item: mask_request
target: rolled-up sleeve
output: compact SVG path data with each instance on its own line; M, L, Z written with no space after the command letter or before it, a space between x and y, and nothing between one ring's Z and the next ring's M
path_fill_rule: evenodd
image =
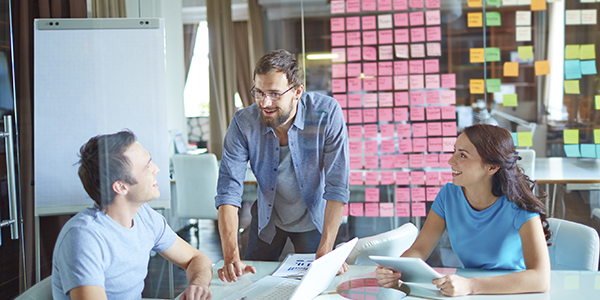
M325 184L323 198L327 200L333 200L348 204L349 196L349 164L348 135L341 109L336 103L330 115L330 119L326 128L326 136L323 153L323 165L325 176Z
M246 174L247 164L249 158L248 151L248 143L239 126L238 113L236 113L226 133L223 146L223 153L219 171L219 176L217 188L217 194L215 197L215 205L217 208L221 205L227 204L236 206L241 208L243 190L243 186Z

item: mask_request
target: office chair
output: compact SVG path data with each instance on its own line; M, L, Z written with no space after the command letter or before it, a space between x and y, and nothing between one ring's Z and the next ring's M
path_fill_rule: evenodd
M552 218L547 218L548 222L553 233L552 238L548 241L554 244L548 247L551 265L551 269L556 270L581 270L598 271L600 251L600 245L598 233L592 228L585 225L565 220Z
M53 300L52 293L52 285L51 276L49 276L44 279L28 289L22 294L14 299L17 300Z

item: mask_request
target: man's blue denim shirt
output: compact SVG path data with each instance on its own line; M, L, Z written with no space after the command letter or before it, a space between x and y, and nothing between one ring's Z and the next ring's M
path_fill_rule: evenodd
M321 94L305 92L298 102L297 113L293 124L288 132L288 144L301 192L313 222L321 233L323 229L326 200L333 200L348 204L349 196L349 166L348 137L342 110L335 99ZM258 183L258 221L259 237L270 244L275 234L275 227L271 219L279 165L279 140L272 128L261 123L259 107L255 104L236 112L225 136L223 153L220 166L217 193L215 200L216 207L225 204L241 207L244 180L248 160Z

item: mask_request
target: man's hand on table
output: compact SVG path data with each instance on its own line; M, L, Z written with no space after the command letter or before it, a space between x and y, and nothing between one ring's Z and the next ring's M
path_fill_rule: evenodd
M256 274L256 268L253 266L249 266L244 263L240 261L232 261L224 264L223 268L219 269L217 273L220 279L225 282L236 282L238 277L244 275L248 273Z
M209 288L208 286L190 285L184 291L180 296L180 300L210 300L212 297L212 293Z

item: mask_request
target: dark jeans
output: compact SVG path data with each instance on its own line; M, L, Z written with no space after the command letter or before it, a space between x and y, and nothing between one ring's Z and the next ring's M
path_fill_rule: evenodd
M293 244L294 245L295 253L316 253L321 239L321 233L316 229L312 231L296 233L294 232L287 232L276 227L276 233L271 244L265 242L258 237L258 219L257 206L256 202L252 205L251 212L252 217L248 240L245 253L245 260L272 261L277 261L282 252L288 237L289 237Z

